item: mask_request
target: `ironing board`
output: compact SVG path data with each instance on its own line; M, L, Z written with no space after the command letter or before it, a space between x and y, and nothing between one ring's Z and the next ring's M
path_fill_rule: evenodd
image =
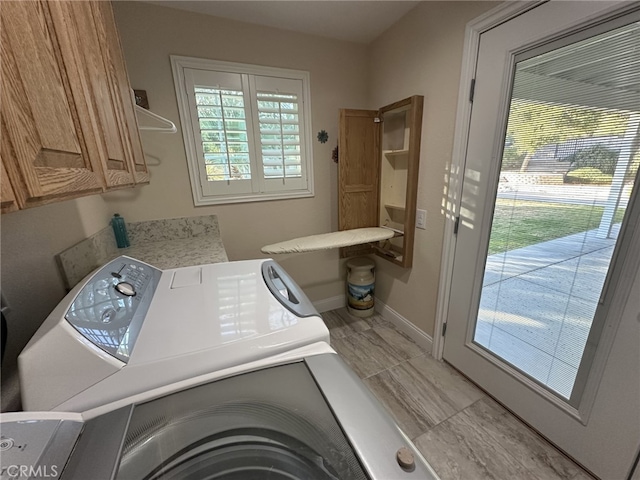
M394 237L395 233L393 229L382 227L368 227L366 228L361 228L308 236L285 241L262 247L261 251L267 254L296 253L309 252L337 248L386 240Z

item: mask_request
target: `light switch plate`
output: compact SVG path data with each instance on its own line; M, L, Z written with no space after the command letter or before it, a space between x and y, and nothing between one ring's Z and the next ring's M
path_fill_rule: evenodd
M416 228L425 229L426 229L426 218L427 214L426 210L417 209L416 214Z

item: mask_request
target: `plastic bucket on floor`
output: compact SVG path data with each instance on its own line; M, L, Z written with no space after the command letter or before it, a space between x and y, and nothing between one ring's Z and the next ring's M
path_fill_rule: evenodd
M371 316L374 312L375 268L375 263L371 259L363 257L352 259L347 262L347 304L349 313L355 316L362 317L366 317Z

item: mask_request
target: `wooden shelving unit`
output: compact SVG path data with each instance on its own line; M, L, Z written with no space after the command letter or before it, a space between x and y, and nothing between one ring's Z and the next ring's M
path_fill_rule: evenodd
M380 139L382 154L381 158L379 188L380 202L384 207L379 210L379 225L384 225L404 232L402 236L397 236L379 245L382 251L376 252L383 258L404 267L410 267L412 262L415 225L415 218L421 125L423 98L418 96L381 108L381 132Z
M384 225L403 233L372 247L367 245L341 249L341 257L372 253L403 267L412 267L419 159L422 122L423 96L414 96L386 106L377 111L361 110L341 110L340 124L339 197L339 226L341 230Z

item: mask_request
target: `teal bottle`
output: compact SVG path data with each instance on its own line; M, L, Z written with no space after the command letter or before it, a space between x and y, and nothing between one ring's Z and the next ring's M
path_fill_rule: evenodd
M126 228L125 220L117 212L113 217L111 221L112 227L113 228L118 249L119 248L125 248L130 246L130 244Z

